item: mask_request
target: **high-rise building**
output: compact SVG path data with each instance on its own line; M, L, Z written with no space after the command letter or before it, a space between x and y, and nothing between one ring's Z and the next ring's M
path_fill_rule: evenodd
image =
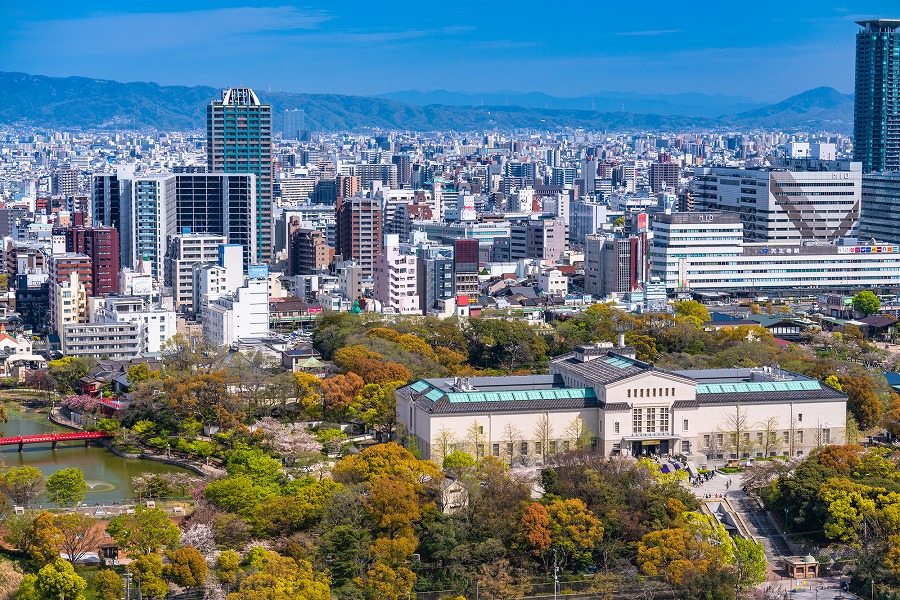
M618 235L599 235L594 234L586 236L585 261L585 291L592 294L602 296L632 292L642 287L647 280L646 234L630 236Z
M90 256L92 265L92 284L93 296L101 297L118 293L118 274L120 269L119 258L119 238L117 229L109 227L82 227L77 226L64 228L55 227L52 235L64 235L66 252L82 254Z
M851 237L857 235L861 195L862 176L860 163L844 161L821 161L813 159L786 160L784 165L775 168L747 169L724 167L703 167L695 170L691 188L696 211L726 211L738 213L743 224L744 239L748 242L795 241L806 240L830 241L842 237Z
M856 22L863 28L856 35L856 54L854 112L854 160L861 162L863 172L900 171L900 31L900 20L877 19Z
M93 226L101 226L112 227L119 231L120 265L127 266L133 265L133 255L131 254L133 247L132 214L132 182L134 175L134 166L118 166L113 172L95 173L92 178L91 218Z
M62 333L61 326L68 322L84 322L86 318L86 299L93 295L93 282L91 258L87 255L74 253L52 255L49 260L49 291L51 331ZM64 293L63 288L67 288L68 294Z
M680 173L680 168L678 164L673 162L656 162L651 164L650 169L650 177L651 189L653 193L657 193L666 190L671 192L677 190Z
M371 277L373 273L373 267L375 259L381 252L382 232L382 213L381 204L378 198L350 197L338 199L336 218L336 253L342 256L344 260L354 259L360 266L365 277Z
M257 194L256 177L252 174L228 174L187 173L176 175L176 202L174 214L174 231L223 236L227 243L241 245L244 250L244 268L256 261L258 240L256 224Z
M171 174L154 174L135 178L132 183L132 221L122 220L122 228L133 231L131 251L125 256L129 259L123 266L134 267L138 261L150 262L152 276L163 279L163 260L166 253L168 238L177 234L175 215L176 205L176 176Z
M399 238L396 234L387 234L385 238L384 248L382 252L375 260L373 271L373 280L374 296L382 305L382 312L392 312L400 314L421 314L420 302L418 293L417 262L416 255L407 248L400 245Z
M453 241L454 247L453 255L454 273L454 294L459 295L466 295L477 297L479 285L479 255L480 249L478 239L458 239Z
M218 247L226 242L225 238L221 236L202 233L185 233L171 237L168 241L167 253L164 259L164 285L172 289L175 310L182 313L193 312L194 273L194 265L205 263L216 263L218 256Z
M207 105L207 154L209 171L223 173L253 173L256 177L256 199L255 222L257 244L256 249L256 262L267 263L271 260L273 251L272 212L273 197L272 140L272 113L270 105L261 103L254 92L247 88L233 88L224 91L221 99Z
M54 171L51 175L51 195L69 196L76 195L79 191L79 171L72 169Z
M285 109L283 116L283 140L301 140L301 135L305 127L305 112L301 109Z
M299 217L292 217L288 225L289 231L288 262L289 266L288 275L309 275L322 272L327 268L333 253L326 243L325 233L316 229L302 227Z

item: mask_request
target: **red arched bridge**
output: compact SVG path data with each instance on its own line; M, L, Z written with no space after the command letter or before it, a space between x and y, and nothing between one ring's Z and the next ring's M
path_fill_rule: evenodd
M25 444L50 443L55 450L58 442L69 441L84 440L86 447L91 440L112 438L114 436L109 433L96 431L98 432L84 432L20 436L0 438L0 446L11 445L18 445L18 451L22 452Z

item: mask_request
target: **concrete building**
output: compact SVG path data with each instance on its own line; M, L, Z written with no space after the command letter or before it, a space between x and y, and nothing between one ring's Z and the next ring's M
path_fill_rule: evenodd
M417 286L420 302L420 310L422 314L427 314L429 310L436 309L440 300L447 300L454 296L455 279L454 274L454 253L452 248L446 246L426 247L417 249Z
M50 326L52 332L61 333L60 326L65 322L70 322L67 317L62 319L62 315L68 314L65 309L65 301L72 300L72 309L77 309L77 314L71 313L73 321L82 322L86 319L86 298L93 296L93 275L90 256L73 253L67 253L51 256L48 265L48 271L50 310ZM67 287L69 291L68 297L62 293L62 287ZM77 279L77 287L73 282L73 278Z
M174 218L174 223L168 225L167 230L176 233L190 232L225 237L226 243L241 245L244 250L243 264L244 268L257 261L258 251L257 196L256 174L250 173L227 174L219 173L185 173L175 175L175 205L167 211L170 218Z
M288 269L288 275L308 275L325 271L333 258L334 250L328 246L324 232L315 229L302 227L298 218L293 218L289 224Z
M580 199L571 203L569 222L569 236L571 245L580 246L585 244L587 235L596 234L607 221L607 207L606 203L593 202L586 199Z
M365 276L371 277L376 257L381 253L382 235L382 211L380 201L376 198L355 196L339 198L337 206L336 221L336 244L335 253L341 255L344 260L351 259L355 260L363 269Z
M647 280L646 235L627 236L623 235L598 235L587 235L585 250L585 292L599 296L628 293L643 287Z
M118 274L120 269L119 260L119 238L118 231L111 227L89 227L76 226L63 228L55 227L52 235L63 235L65 239L65 252L70 253L75 253L87 255L91 258L92 280L92 295L101 297L111 294L118 293Z
M167 253L164 259L164 285L171 289L174 303L175 310L180 313L189 313L193 311L194 286L194 266L203 263L215 263L218 258L218 248L227 240L222 236L205 234L201 233L185 233L174 236L169 239Z
M134 165L123 165L110 172L96 173L92 176L91 199L91 217L93 226L103 226L115 228L119 232L120 266L134 265L132 230L132 182L134 175Z
M568 291L568 278L559 269L552 269L540 273L537 277L537 283L542 292L551 295L558 295L565 296Z
M123 266L134 267L139 259L151 263L151 272L154 277L163 279L163 260L167 250L168 239L177 233L175 214L176 204L176 176L171 174L157 174L133 178L132 189L131 220L123 220L123 227L133 227L132 249L129 255L134 259Z
M827 242L843 237L857 235L862 185L861 163L810 160L787 161L785 167L766 169L746 169L718 167L703 167L695 170L692 186L695 209L699 211L729 211L739 214L744 227L744 239L748 242L767 242L813 240Z
M273 207L272 114L271 105L261 103L254 92L247 88L231 88L223 91L221 100L212 101L207 107L207 159L209 171L213 173L251 173L255 176L256 192L255 221L255 260L249 262L269 263L273 248L272 213ZM249 244L243 244L249 249L254 247Z
M256 339L268 337L269 330L268 279L248 279L245 285L237 290L236 294L223 296L209 303L204 312L203 327L205 340L217 346L230 346L235 342L242 339Z
M373 285L374 297L382 304L382 312L402 314L421 314L418 290L417 267L417 258L412 249L401 247L398 236L394 234L389 234L385 236L384 248L381 254L376 258L373 276Z
M856 35L855 92L854 99L854 160L859 161L865 173L900 170L900 77L900 55L897 50L900 45L900 20L876 19L856 22L863 28Z
M677 190L680 176L680 168L678 163L670 162L655 162L650 165L649 179L652 193L658 193L664 191L673 191Z
M472 239L456 239L453 243L454 294L477 297L479 288L479 262L480 246L478 240Z
M859 239L864 242L884 242L892 244L900 244L900 200L900 171L890 173L873 173L863 175L861 212L859 230Z
M55 196L63 196L65 197L77 195L79 192L79 171L72 169L62 169L51 172L51 194Z
M540 217L535 219L512 221L510 225L510 232L508 256L500 256L500 260L516 261L522 259L558 260L567 249L566 223L554 217Z
M654 221L651 275L662 279L668 291L726 292L748 295L763 291L793 293L799 290L848 292L869 289L900 290L900 246L889 244L859 244L852 238L834 243L747 243L741 241L741 224L737 215L718 213L681 213L670 215L659 215Z
M161 352L164 344L177 333L176 312L153 303L148 298L136 297L109 297L104 299L103 304L94 313L93 324L97 325L99 329L115 324L133 323L140 325L142 336L140 350L142 354L156 354ZM86 335L89 329L83 328L78 330L82 335Z
M106 358L115 360L135 358L141 354L144 336L142 324L135 322L104 324L72 324L66 325L61 333L62 352L65 356Z
M335 271L337 278L337 289L344 297L352 301L358 300L372 291L373 285L373 279L371 275L367 275L364 268L354 260L339 261L335 266Z
M814 379L775 369L739 369L672 372L635 359L633 349L606 344L576 347L575 352L550 360L548 375L419 380L397 391L397 429L399 438L410 437L424 458L440 461L447 453L461 449L479 458L490 454L512 464L541 464L551 455L585 445L606 456L680 455L697 465L716 459L774 456L802 456L829 443L844 444L847 395ZM729 434L728 417L739 410L745 412L750 429L738 438ZM775 428L764 427L771 421Z

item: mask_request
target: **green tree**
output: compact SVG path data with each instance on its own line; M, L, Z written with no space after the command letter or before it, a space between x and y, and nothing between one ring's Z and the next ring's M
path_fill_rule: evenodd
M881 303L878 297L870 290L865 290L856 294L853 298L852 303L855 310L867 316L875 314L880 310Z
M249 517L260 504L277 493L270 488L258 486L253 478L246 476L232 476L209 483L205 488L204 495L208 501L223 510L243 516Z
M458 450L446 455L443 461L443 468L445 471L452 472L457 474L465 472L469 470L474 470L477 464L475 460L470 454L460 450Z
M216 561L216 574L223 583L230 585L236 583L240 569L239 570L240 560L240 555L236 552L232 550L225 550L219 556Z
M186 546L167 553L170 563L164 567L163 573L166 578L183 587L197 587L203 585L206 576L207 568L206 560L196 548Z
M738 536L733 538L734 552L734 565L737 571L739 586L743 589L748 589L766 580L767 564L763 546L756 542Z
M697 301L689 300L675 303L675 313L683 317L698 328L704 323L710 321L710 316L706 307Z
M40 564L50 563L59 558L60 548L63 541L61 531L54 523L53 515L45 511L34 516L28 528L28 536L30 540L29 554L34 561Z
M161 598L165 596L168 590L167 583L162 579L163 567L161 557L157 554L146 554L141 556L129 564L127 568L136 578L140 580L140 590L143 597L148 598Z
M49 477L46 482L46 496L49 501L53 501L59 506L73 506L81 503L84 499L88 488L82 471L77 468L67 468L56 472Z
M75 572L74 567L68 562L61 559L57 559L40 569L36 575L32 574L26 575L21 585L18 597L23 600L85 600L84 592L87 587L87 582Z
M70 356L60 359L51 361L48 365L48 371L50 375L57 383L57 391L61 394L70 394L75 392L78 380L82 377L86 376L92 366L96 365L96 360L87 358L75 357Z
M45 480L40 470L32 466L26 465L19 467L12 467L0 477L0 486L9 498L16 504L28 506L39 499L44 493Z
M180 530L168 517L161 508L137 507L134 514L121 515L112 519L107 525L106 530L111 537L132 556L138 556L154 553L164 548L174 547L180 539Z
M106 568L98 571L93 581L93 586L98 600L120 600L124 595L125 590L123 580L114 570Z

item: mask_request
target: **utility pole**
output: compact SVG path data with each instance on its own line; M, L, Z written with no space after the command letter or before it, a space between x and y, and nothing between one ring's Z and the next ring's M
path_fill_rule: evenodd
M557 551L554 547L553 552L553 580L553 596L554 600L558 600L558 568L557 555Z

